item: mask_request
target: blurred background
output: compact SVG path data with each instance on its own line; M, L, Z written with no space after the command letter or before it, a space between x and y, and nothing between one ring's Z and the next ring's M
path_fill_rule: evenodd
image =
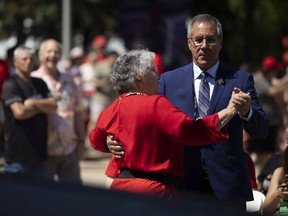
M249 137L244 131L243 145L251 157L252 179L255 183L255 187L265 194L269 188L265 182L270 181L275 168L279 166L281 158L278 153L283 151L288 141L288 23L287 15L288 7L288 0L219 0L215 1L203 0L48 0L0 0L0 92L3 83L10 75L14 74L12 59L14 50L18 45L23 44L37 51L41 42L46 39L53 38L61 42L63 50L59 71L70 73L81 92L81 102L84 108L84 118L87 136L95 126L99 113L114 100L115 94L109 81L109 74L116 58L128 50L141 47L146 48L156 53L155 63L159 73L184 65L191 62L191 55L187 46L186 25L193 16L202 13L208 13L218 18L222 24L224 35L224 42L220 58L228 64L239 67L257 75L255 77L256 88L263 84L256 79L263 76L270 83L267 89L261 93L266 97L271 88L277 88L277 94L273 95L273 103L267 103L274 106L270 109L273 114L279 114L277 125L277 134L273 151L266 154L261 159L261 155L247 147L251 144ZM105 187L106 176L104 174L110 155L97 152L91 148L87 138L85 157L80 163L82 180L84 185ZM271 155L276 158L279 163L275 166L268 159ZM3 163L3 158L1 154L1 139L0 141L0 174ZM127 206L124 199L115 210ZM109 203L104 201L103 210ZM202 204L200 199L201 209L206 209ZM9 211L14 208L6 205ZM256 176L253 169L256 164ZM10 193L9 187L5 192ZM35 69L39 66L36 62ZM6 185L1 185L5 189Z
M141 45L155 52L159 52L163 58L163 65L166 70L186 63L191 58L186 46L186 34L185 23L194 15L201 13L210 13L221 20L224 30L224 45L221 56L223 60L230 64L239 66L245 63L256 67L266 55L273 55L281 59L284 51L282 40L288 32L288 21L287 17L288 1L284 0L221 0L215 1L199 0L79 0L0 0L0 58L6 58L8 50L16 45L24 42L28 45L36 48L43 39L51 37L61 41L64 46L64 51L76 46L87 50L97 35L105 36L107 40L114 38L114 42L123 44L128 49ZM67 51L64 55L68 56Z

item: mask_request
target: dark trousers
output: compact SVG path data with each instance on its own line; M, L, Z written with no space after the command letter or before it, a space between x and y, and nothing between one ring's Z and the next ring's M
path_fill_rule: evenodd
M231 215L235 216L246 215L246 202L242 200L232 200L234 199L228 200L219 200L214 192L212 188L207 174L207 170L202 170L202 173L200 179L200 183L198 188L192 188L188 185L189 186L185 187L185 182L180 182L180 193L185 197L187 194L187 192L200 194L208 197L212 200L219 202L220 207L222 204L224 209L228 211L228 210L231 211Z

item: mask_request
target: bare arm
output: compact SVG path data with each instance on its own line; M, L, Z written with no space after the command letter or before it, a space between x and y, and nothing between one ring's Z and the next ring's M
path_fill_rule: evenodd
M276 211L279 203L281 199L288 195L287 188L279 187L283 174L282 175L283 169L281 166L280 168L278 168L274 171L266 197L262 207L262 211L263 215L273 215Z
M220 131L234 116L238 111L235 106L236 101L239 96L238 94L233 94L231 98L227 107L219 112L218 113L219 118L219 122L217 126Z
M16 103L12 103L10 106L11 109L15 119L19 120L23 120L28 119L36 115L37 114L41 113L41 111L33 106L27 105L24 104L19 102L14 102Z
M56 100L52 97L48 97L50 98L40 99L36 99L30 98L24 101L24 103L25 105L34 107L40 111L40 112L45 113L51 113L57 110L57 105Z

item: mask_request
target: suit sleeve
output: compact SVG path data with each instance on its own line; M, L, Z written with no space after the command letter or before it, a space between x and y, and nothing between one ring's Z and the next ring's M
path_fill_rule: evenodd
M106 147L105 142L106 144L106 139L108 135L105 130L101 125L104 120L103 118L104 118L102 114L100 114L98 120L96 127L90 132L89 137L90 142L93 148L99 151L100 151L104 152L109 153L109 151Z
M246 80L243 89L245 93L249 92L251 97L252 101L251 107L253 112L250 120L248 121L243 120L244 129L248 132L251 137L258 138L264 138L267 134L269 130L269 124L264 111L261 105L257 96L257 93L254 86L254 80L252 75L250 74Z
M156 107L153 109L155 113L155 119L156 123L160 129L166 134L172 138L176 143L180 143L189 145L194 146L201 146L206 145L220 141L224 141L228 139L227 133L218 130L217 125L219 121L218 114L214 114L201 119L195 121L175 107L164 97L159 97L155 104Z

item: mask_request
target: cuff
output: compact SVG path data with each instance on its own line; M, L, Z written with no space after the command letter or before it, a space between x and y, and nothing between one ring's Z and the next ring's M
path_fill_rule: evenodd
M240 118L246 121L249 121L251 119L253 112L252 108L250 107L248 116L247 117L243 117L243 116L239 114Z

